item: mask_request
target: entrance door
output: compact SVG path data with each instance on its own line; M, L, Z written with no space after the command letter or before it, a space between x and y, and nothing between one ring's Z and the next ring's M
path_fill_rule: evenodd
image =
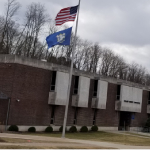
M118 130L124 130L129 131L131 122L131 112L120 112L120 121L119 125Z

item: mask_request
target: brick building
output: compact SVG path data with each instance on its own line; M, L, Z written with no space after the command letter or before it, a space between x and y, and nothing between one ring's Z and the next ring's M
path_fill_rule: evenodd
M69 68L62 66L27 58L20 57L9 55L0 55L0 123L6 125L18 125L20 131L26 131L31 126L35 126L38 131L41 131L51 124L56 131L63 123L67 93L67 88L69 80ZM133 83L117 79L109 78L81 71L75 70L74 69L71 87L69 105L67 123L67 127L75 125L79 128L84 125L91 127L94 124L98 126L100 130L116 130L121 129L125 126L128 129L132 130L144 125L150 112L150 91L148 87Z

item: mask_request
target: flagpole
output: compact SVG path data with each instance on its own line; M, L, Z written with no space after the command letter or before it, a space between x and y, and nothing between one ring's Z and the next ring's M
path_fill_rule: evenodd
M72 53L71 65L69 77L69 82L67 96L67 100L65 108L65 112L64 119L63 127L62 138L65 138L65 131L67 119L68 109L69 102L70 96L70 89L71 85L72 77L73 68L74 56L76 45L77 30L78 26L79 13L80 7L80 0L79 0L78 11L77 19L76 24L75 35L73 48Z

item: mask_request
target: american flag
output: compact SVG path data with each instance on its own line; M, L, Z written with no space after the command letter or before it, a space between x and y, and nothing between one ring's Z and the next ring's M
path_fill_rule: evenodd
M60 11L57 15L55 20L56 22L56 26L61 25L66 22L70 21L74 21L75 20L78 8L78 4L77 6L64 8L60 10Z

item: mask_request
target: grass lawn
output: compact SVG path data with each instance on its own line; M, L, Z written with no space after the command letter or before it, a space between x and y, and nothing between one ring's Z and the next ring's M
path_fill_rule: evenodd
M147 138L135 136L129 135L120 134L110 133L101 131L99 132L95 132L79 133L81 132L75 133L66 133L66 138L73 139L79 139L88 140L99 141L103 141L117 143L129 145L142 146L150 146L150 138ZM57 137L61 137L61 133L48 133L50 134L42 133L22 133L24 134L33 135L44 136Z

